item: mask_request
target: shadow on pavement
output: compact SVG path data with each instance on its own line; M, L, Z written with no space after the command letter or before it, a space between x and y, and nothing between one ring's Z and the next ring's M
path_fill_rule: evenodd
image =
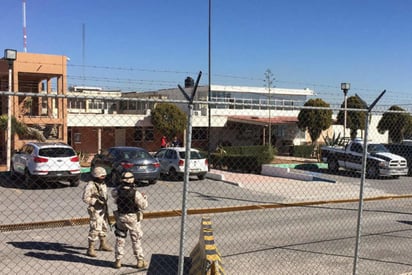
M86 255L86 248L73 246L64 243L48 242L29 242L25 241L23 242L10 242L6 243L23 250L27 250L29 251L23 255L46 261L61 261L85 264L95 266L112 268L113 264L113 261L102 260L97 258L92 258ZM149 267L146 273L150 275L159 274L178 274L178 256L159 254L152 254ZM183 274L188 274L191 266L191 261L190 257L185 257ZM122 266L134 268L136 266L123 264ZM170 271L172 271L177 271L174 273Z
M310 163L306 163L304 164L298 164L294 167L295 169L311 171L315 171L319 172L321 171L318 165L316 164Z
M35 184L34 185L29 187L24 184L24 181L22 177L19 177L13 180L10 177L9 172L0 172L0 187L7 188L11 188L28 190L33 189L48 189L52 188L53 189L68 188L68 187L72 188L74 187L70 187L69 182L61 182L57 181L51 182L45 182L39 181ZM81 178L80 176L81 181L87 181L91 178L88 173L86 174L81 174Z
M400 220L399 220L396 222L403 223L408 225L412 225L412 221Z
M56 261L77 262L95 266L112 267L113 261L100 260L96 258L92 258L88 257L85 253L87 248L83 247L77 247L66 244L61 243L49 242L28 242L7 242L17 248L27 250L31 250L24 255L35 258L47 261Z
M179 260L178 256L169 255L161 254L152 254L152 255L149 268L147 272L148 275L163 274L178 274L178 260ZM184 267L183 274L189 274L189 270L191 265L191 260L189 257L185 257L184 262ZM175 270L177 272L171 272Z

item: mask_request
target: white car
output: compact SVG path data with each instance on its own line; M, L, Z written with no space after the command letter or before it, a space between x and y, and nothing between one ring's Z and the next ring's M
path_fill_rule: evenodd
M18 177L23 177L25 185L32 188L37 182L60 181L69 181L71 186L78 186L80 181L80 176L81 172L80 167L79 158L72 147L64 143L29 142L23 146L20 150L16 151L13 156L11 162L11 170L10 172L12 180Z
M170 147L166 148L163 148L155 153L154 157L158 159L160 164L160 173L163 175L167 175L173 179L182 179L184 175L186 149L183 147ZM196 149L191 149L189 167L189 175L196 176L202 181L208 171L208 160Z

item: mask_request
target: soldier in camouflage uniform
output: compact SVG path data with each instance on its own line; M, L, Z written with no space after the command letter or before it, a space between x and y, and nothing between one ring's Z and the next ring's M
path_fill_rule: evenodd
M132 243L133 253L137 261L137 268L146 268L148 265L144 258L143 250L141 245L141 241L143 234L141 227L141 221L143 218L143 212L141 211L148 207L148 203L147 196L143 193L137 191L134 185L134 178L133 174L129 172L124 172L122 176L121 184L116 188L112 190L112 195L116 202L118 209L114 212L116 220L115 233L116 237L115 252L115 257L114 268L121 268L121 260L124 254L124 249L128 230L129 232Z
M97 240L100 239L100 245L99 250L106 251L113 251L113 249L107 244L106 237L108 229L108 225L106 221L109 217L105 217L105 208L108 207L107 202L107 187L105 183L106 171L103 167L95 167L91 173L93 180L89 181L85 186L82 198L85 203L88 204L88 211L90 218L88 240L89 247L88 245L87 255L92 257L96 257L96 254L94 245Z

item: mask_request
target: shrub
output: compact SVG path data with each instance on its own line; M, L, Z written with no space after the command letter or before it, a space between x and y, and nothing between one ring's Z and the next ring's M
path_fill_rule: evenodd
M222 148L217 152L211 154L210 162L213 166L213 167L221 169L225 167L229 170L239 170L245 172L253 172L260 173L262 164L270 163L273 159L276 151L273 147L263 146L234 146L232 147L226 147Z
M293 156L298 157L309 158L311 157L315 147L314 145L295 145L297 146L293 146L292 153Z

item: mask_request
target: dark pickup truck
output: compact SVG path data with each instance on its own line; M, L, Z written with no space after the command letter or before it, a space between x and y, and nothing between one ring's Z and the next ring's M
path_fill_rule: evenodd
M412 176L412 142L404 142L400 143L384 144L385 147L392 153L399 155L403 157L407 160L408 166L408 176Z

